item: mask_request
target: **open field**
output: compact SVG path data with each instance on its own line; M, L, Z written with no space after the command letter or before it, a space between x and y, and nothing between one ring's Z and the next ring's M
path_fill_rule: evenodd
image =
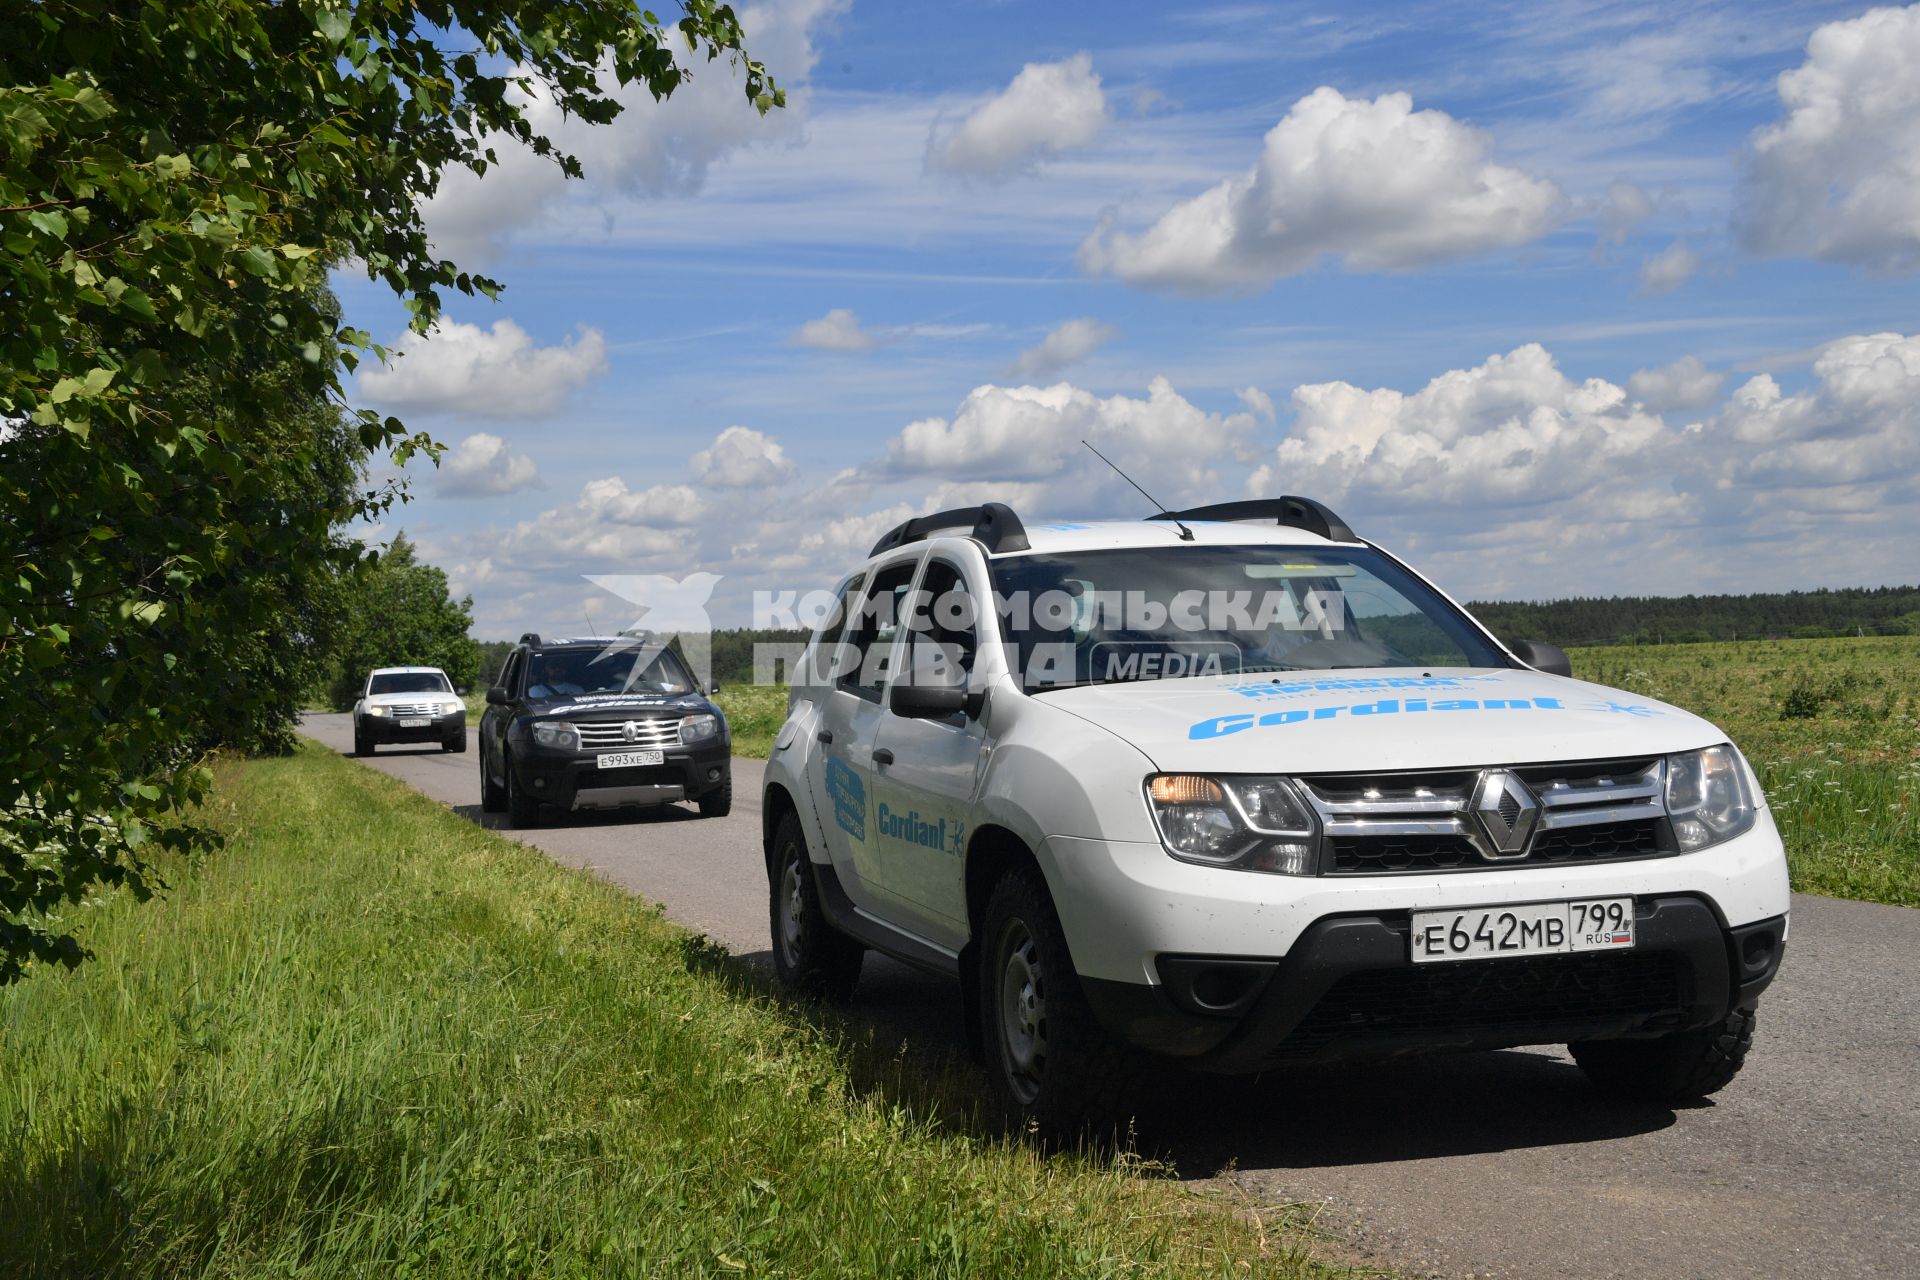
M1726 729L1759 774L1786 842L1796 890L1920 907L1920 637L1866 637L1571 649L1575 675L1663 700L1705 716Z
M764 994L749 970L616 887L555 866L539 852L497 837L387 778L310 745L292 759L224 766L215 802L231 843L197 868L173 868L171 893L144 907L111 898L91 906L85 933L100 957L75 974L41 971L0 998L0 1275L149 1275L1292 1275L1309 1274L1297 1225L1250 1222L1128 1160L1040 1155L970 1116L971 1082L929 1083L927 1061L906 1061Z

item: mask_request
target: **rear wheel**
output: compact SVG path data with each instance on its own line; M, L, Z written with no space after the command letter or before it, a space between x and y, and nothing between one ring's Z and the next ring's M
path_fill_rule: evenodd
M510 755L502 755L502 771L505 781L505 792L506 806L510 825L515 828L527 828L538 825L540 813L540 803L537 797L528 796L523 793L516 779Z
M507 799L505 787L493 781L489 768L483 739L482 747L479 753L481 792L481 808L484 813L497 813L506 809Z
M732 805L732 780L730 764L724 771L721 782L716 787L699 797L697 802L700 814L704 818L712 818L725 817L730 813Z
M1753 1040L1757 1013L1752 1008L1732 1010L1723 1020L1708 1027L1647 1040L1610 1040L1569 1044L1571 1056L1599 1090L1619 1097L1668 1105L1696 1100L1717 1092L1731 1082L1742 1067Z
M1011 872L995 886L982 921L978 1004L990 1072L1005 1099L1047 1136L1064 1136L1116 1119L1138 1070L1137 1055L1111 1038L1099 1024L1087 1002L1050 897L1037 868L1028 867Z
M797 815L789 812L782 819L775 831L773 873L770 879L770 919L775 975L783 985L801 995L841 1002L849 997L857 981L865 952L859 944L836 931L821 912L817 885Z

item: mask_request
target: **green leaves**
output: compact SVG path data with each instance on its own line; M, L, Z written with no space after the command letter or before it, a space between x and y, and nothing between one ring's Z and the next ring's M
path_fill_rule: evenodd
M605 124L621 112L611 85L637 82L664 98L695 68L724 57L743 69L747 97L764 111L782 100L727 5L691 0L672 29L628 0L146 0L39 0L0 9L0 478L0 724L0 980L6 983L29 962L75 964L82 952L56 910L103 886L152 891L139 851L150 841L188 850L213 844L187 813L207 792L201 756L218 742L283 747L303 688L319 683L338 637L341 579L361 555L338 531L401 500L398 483L366 484L366 465L382 453L398 464L439 447L394 419L347 411L343 381L372 343L342 324L324 282L328 265L351 261L393 290L421 331L439 318L444 290L495 297L500 284L435 255L419 212L450 169L486 170L504 146L522 144L574 176L582 166L543 135L511 84L533 85L566 116ZM464 635L465 621L440 582L429 597L439 643ZM459 26L488 57L444 51L448 28Z

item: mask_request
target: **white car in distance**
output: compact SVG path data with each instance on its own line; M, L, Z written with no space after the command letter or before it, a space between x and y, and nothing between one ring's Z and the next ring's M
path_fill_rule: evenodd
M467 746L465 705L444 672L436 667L402 666L375 669L369 673L361 696L353 708L354 751L357 756L370 756L380 743L439 742L445 752L465 753Z

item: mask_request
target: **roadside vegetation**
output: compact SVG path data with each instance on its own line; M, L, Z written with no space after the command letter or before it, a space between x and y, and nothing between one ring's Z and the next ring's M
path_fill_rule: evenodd
M1787 846L1794 887L1800 891L1920 907L1920 636L1870 637L1571 649L1576 676L1646 695L1700 713L1726 729L1759 774Z
M209 809L227 844L197 865L162 864L173 889L142 909L118 893L86 907L86 936L101 962L0 989L0 1256L0 1275L637 1275L1224 1276L1325 1274L1299 1252L1305 1229L1284 1207L1256 1221L1124 1157L1040 1153L969 1113L978 1093L963 1063L898 1055L766 994L750 970L625 893L476 827L391 780L309 745L291 758L222 765Z

